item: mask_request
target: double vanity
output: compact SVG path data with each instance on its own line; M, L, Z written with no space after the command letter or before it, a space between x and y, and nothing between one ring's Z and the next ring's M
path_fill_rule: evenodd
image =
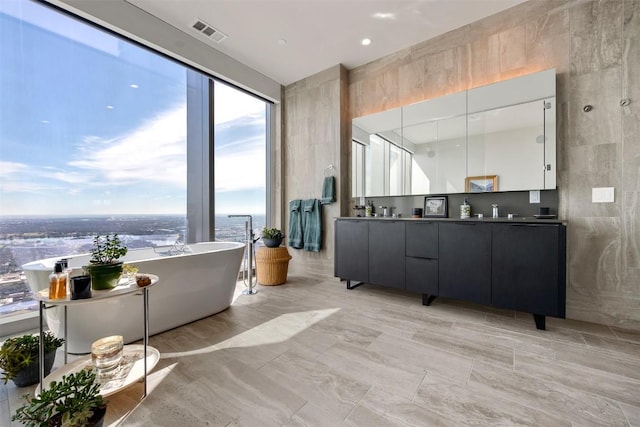
M546 316L565 318L566 278L566 226L562 221L521 218L513 219L463 219L441 218L401 219L344 217L335 219L334 275L346 281L349 289L365 283L401 289L422 294L423 304L428 305L438 296L531 313L538 329L545 329Z
M416 206L416 195L441 196L445 211L435 217L410 219L390 218L339 218L335 220L335 276L345 280L350 289L364 282L421 293L426 306L439 296L532 313L538 329L545 329L546 316L565 317L566 271L566 225L562 221L523 217L539 205L541 191L556 191L556 73L551 69L541 71L356 118L352 121L352 197L361 201L375 197L378 203L387 206L394 204L398 209ZM471 193L484 193L487 197L474 194L474 213L487 213L488 200L495 205L501 198L511 218L457 219L448 217L446 197L466 202ZM557 199L550 206L557 212Z

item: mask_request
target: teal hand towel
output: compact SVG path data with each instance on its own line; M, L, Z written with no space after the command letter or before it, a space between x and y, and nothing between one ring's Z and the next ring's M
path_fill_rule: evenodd
M322 207L318 199L311 199L302 201L303 221L302 219L303 229L303 235L304 249L308 251L319 252L321 248L322 238Z
M334 176L329 176L324 178L322 191L321 204L329 204L335 202L335 180Z
M303 248L303 236L302 221L301 202L303 201L299 200L293 200L289 202L289 211L290 209L289 222L288 245L294 248L299 249Z

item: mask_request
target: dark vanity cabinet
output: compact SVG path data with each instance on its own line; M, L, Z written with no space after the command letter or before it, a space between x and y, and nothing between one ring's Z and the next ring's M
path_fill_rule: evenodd
M369 221L365 220L354 220L344 221L336 220L334 230L335 236L334 275L349 280L364 282L369 282L369 230L368 232Z
M566 293L566 227L562 222L526 221L509 222L505 221L416 220L336 219L335 275L346 280L349 289L351 280L408 290L422 294L424 304L429 305L435 297L440 296L532 313L539 329L545 329L545 316L564 317Z
M492 224L492 280L493 292L492 305L532 313L543 316L565 317L565 288L564 284L566 271L565 262L558 262L565 259L566 228L558 224L544 224L517 223L513 224Z
M483 304L491 304L491 224L476 222L449 222L439 224L439 296L465 300Z
M405 288L405 223L402 221L382 220L384 221L370 221L369 226L369 283L403 289Z
M448 222L440 224L440 234L439 239L440 255L439 262L440 270L438 276L440 285L438 295L450 298L462 299L468 301L476 302L480 304L491 304L491 225L478 222Z
M405 263L406 280L405 287L407 290L417 292L428 295L438 295L438 224L434 222L412 222L406 224L406 258Z

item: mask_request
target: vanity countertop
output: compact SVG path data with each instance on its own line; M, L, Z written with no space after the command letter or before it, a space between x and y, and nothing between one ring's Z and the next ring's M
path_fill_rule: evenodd
M338 217L334 219L347 220L359 220L382 221L387 221L391 220L396 221L429 221L468 222L491 223L522 223L545 224L562 224L566 225L567 221L556 218L538 218L533 215L529 216L516 216L512 219L505 217L494 218L485 216L483 218L473 217L466 219L454 218L432 217L415 218L407 217Z

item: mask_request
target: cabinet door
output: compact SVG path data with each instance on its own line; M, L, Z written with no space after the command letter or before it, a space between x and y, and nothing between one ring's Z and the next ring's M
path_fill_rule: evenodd
M564 272L565 254L564 226L557 224L493 224L493 268L493 305L537 314L564 317L565 313L565 287Z
M406 256L411 257L425 258L434 259L438 259L438 224L434 222L422 221L418 222L406 223Z
M444 222L439 224L439 296L460 299L485 304L491 304L491 224L487 224L471 222Z
M372 220L369 224L369 283L378 284L384 286L405 289L405 223L401 221L379 220Z
M336 220L334 230L335 235L334 270L334 275L343 279L364 282L368 282L369 278L369 251L368 224L367 220Z
M438 259L430 259L407 257L406 260L406 289L410 291L436 296L439 292L438 287Z
M438 295L438 224L433 222L420 221L406 224L406 289L412 291L432 295Z

